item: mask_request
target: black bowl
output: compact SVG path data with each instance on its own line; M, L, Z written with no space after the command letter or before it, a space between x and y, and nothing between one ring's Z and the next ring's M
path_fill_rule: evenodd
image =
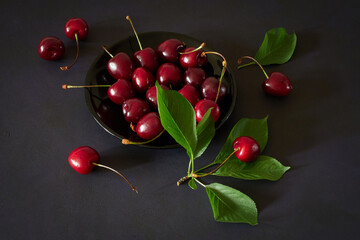
M101 127L114 136L120 139L129 139L133 141L141 141L131 129L129 123L125 121L122 112L122 107L109 100L107 93L107 88L86 88L85 95L88 108ZM106 67L110 57L107 53L103 52L94 61L87 73L85 85L113 84L116 80L109 75ZM174 38L185 42L187 46L191 46L198 47L203 41L198 40L182 34L169 32L150 32L148 33L143 33L139 35L143 47L151 47L156 50L159 44L168 39ZM216 124L216 129L219 129L227 120L234 108L236 100L236 83L232 73L228 65L223 81L229 85L229 93L222 101L218 103L221 110L221 115ZM107 49L114 55L119 52L124 52L131 56L140 49L135 36L131 36L114 44ZM151 148L172 148L180 146L165 132L161 137L150 143L136 146ZM208 65L204 68L208 76L219 76L222 69L222 60L219 56L213 55L208 55ZM215 51L205 46L204 51Z

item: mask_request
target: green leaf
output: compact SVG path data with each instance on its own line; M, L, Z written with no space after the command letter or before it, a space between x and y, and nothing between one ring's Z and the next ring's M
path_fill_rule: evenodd
M197 188L197 186L195 181L193 178L188 181L188 186L194 190L198 189Z
M262 44L255 56L255 58L259 63L263 65L278 64L282 64L287 62L292 56L296 46L297 38L296 33L287 34L285 28L275 28L270 30L266 33Z
M267 143L268 137L267 117L260 119L250 119L244 118L238 121L238 123L234 126L229 135L225 143L220 152L216 158L214 162L219 164L223 162L226 158L230 154L234 151L232 145L234 140L238 137L242 136L246 136L254 138L258 143L261 149L261 153L263 151Z
M222 222L247 223L253 225L257 225L257 210L256 206L254 202L251 198L237 190L233 188L217 183L213 183L206 186L206 191L210 201L212 208L215 220Z
M197 143L196 126L196 122L194 109L188 100L176 91L172 90L165 90L161 88L158 82L156 82L157 95L158 107L161 122L164 128L174 139L178 143L185 148L191 160L193 158Z
M291 168L283 165L279 161L274 158L267 156L261 155L252 162L248 163L242 162L236 158L236 156L231 157L223 166L212 175L231 177L248 180L252 180L265 179L274 181L278 180L282 177L284 173Z
M213 138L215 134L215 124L211 114L212 107L211 109L210 107L201 120L198 124L196 128L197 138L198 139L196 149L194 153L194 159L200 156L201 156L208 146Z

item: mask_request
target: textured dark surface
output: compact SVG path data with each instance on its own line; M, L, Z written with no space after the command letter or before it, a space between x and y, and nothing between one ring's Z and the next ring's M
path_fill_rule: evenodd
M358 66L360 50L358 45L360 24L358 15L359 3L351 1L183 1L0 1L1 60L0 101L0 151L1 155L0 188L0 239L356 239L360 222L359 193L359 163L358 150L360 141L359 84ZM223 128L217 134L210 147L195 165L200 166L210 162L215 157L232 126L242 117L261 118L269 114L269 143L264 152L293 168L277 182L263 181L245 181L227 178L206 178L205 183L218 181L236 188L253 198L259 208L259 225L217 223L213 219L211 208L204 189L192 190L186 186L177 187L175 182L186 173L188 161L184 149L154 150L120 145L120 141L106 132L95 122L86 106L83 91L65 91L60 88L63 83L82 84L91 63L102 51L101 44L111 44L132 34L126 15L131 15L138 32L163 31L177 32L201 39L214 49L224 54L235 71L237 57L255 54L267 30L280 26L295 32L299 38L294 57L287 64L267 67L267 71L281 71L290 77L295 89L288 97L280 99L265 96L261 89L262 73L255 65L235 72L238 83L238 98L235 110ZM86 144L97 149L102 157L101 162L120 170L139 188L139 195L135 194L117 175L98 168L89 175L80 175L70 168L67 162L68 155L74 148ZM80 43L80 57L77 64L67 72L60 71L59 66L70 64L75 54L75 43L66 38L63 29L66 21L72 17L82 17L89 23L89 37ZM57 62L46 62L37 55L37 46L41 38L50 35L60 36L66 47L65 58Z

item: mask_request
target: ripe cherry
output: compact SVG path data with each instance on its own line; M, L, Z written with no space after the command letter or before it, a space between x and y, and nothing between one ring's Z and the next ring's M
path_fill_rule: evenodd
M154 87L149 88L146 93L146 99L148 102L152 107L157 109L157 93L156 86L152 86ZM168 88L168 87L164 85L159 85L163 88L161 89L170 90L170 88Z
M118 79L117 81L108 88L108 95L111 100L115 103L121 105L126 100L135 97L135 91L131 83L128 81L124 79Z
M86 22L81 18L71 18L66 22L65 27L65 33L67 37L73 40L76 40L77 51L75 60L72 64L68 66L60 67L61 70L67 70L71 68L76 62L79 56L79 42L77 41L85 39L88 33L88 26Z
M142 93L144 93L151 87L155 84L155 80L153 75L150 71L145 68L141 67L140 67L136 69L135 70L132 75L132 81L133 85L137 92Z
M205 72L202 68L196 67L190 67L188 68L187 68L184 74L184 80L186 84L190 84L197 88L200 88L206 77L206 73Z
M185 48L185 44L179 40L177 39L168 39L160 44L157 49L157 52L160 57L161 58L165 61L168 62L172 62L174 63L178 61L179 59L179 52L183 52Z
M182 74L180 70L175 64L171 63L164 63L158 69L157 71L157 75L156 79L160 82L159 83L167 86L172 88L176 88L180 86L182 82Z
M203 117L208 110L210 108L214 108L210 111L215 123L219 119L220 115L220 109L219 107L214 101L206 99L202 99L204 100L201 100L196 104L194 110L195 108L196 121L199 122L200 122Z
M183 68L196 67L204 67L207 63L207 57L205 54L201 54L204 52L202 49L196 50L198 48L192 47L188 47L181 53L180 58L180 63Z
M208 99L215 101L218 91L219 84L219 80L217 78L213 77L209 77L205 79L201 86L201 93L203 98ZM223 81L220 86L220 89L218 97L218 101L221 101L226 95L228 91L228 87L227 86Z
M104 50L108 53L111 58L108 62L107 65L107 69L109 73L113 78L117 79L121 78L123 79L130 80L132 76L132 74L135 68L135 66L132 60L126 53L122 52L118 53L114 56L107 50L106 46L102 46Z
M139 137L143 139L152 139L161 134L163 130L163 126L161 124L160 118L157 112L150 112L142 117L138 122L136 126L136 132Z
M190 102L193 107L200 101L200 95L198 91L194 86L188 84L178 91L181 95L182 95Z
M132 123L136 123L146 114L150 112L150 106L144 101L138 98L130 98L123 102L122 107L123 114L126 121Z
M237 150L235 154L238 159L243 162L250 162L256 159L257 157L260 153L260 147L256 140L250 137L245 136L241 136L241 137L236 138L233 143L233 147L234 151Z
M98 164L100 157L97 151L94 149L88 146L82 146L73 150L70 154L68 158L68 161L70 165L73 169L79 173L84 174L89 174L95 166L101 167L105 168L114 172L120 176L129 184L133 191L137 192L136 188L120 173L117 171L107 166L100 164Z
M49 36L44 38L40 41L40 42L38 46L38 53L40 57L46 60L50 61L59 59L63 56L65 52L65 48L63 42L58 38L53 36Z

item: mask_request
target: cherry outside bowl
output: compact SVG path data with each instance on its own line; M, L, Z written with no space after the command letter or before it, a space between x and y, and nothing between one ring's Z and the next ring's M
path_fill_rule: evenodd
M141 141L131 129L129 123L125 121L122 111L122 107L110 101L107 94L107 88L87 88L85 91L86 102L89 109L95 119L101 127L114 136L120 139L129 139L133 141ZM151 47L156 50L159 44L168 39L174 38L186 43L187 46L191 46L198 47L203 41L199 40L183 34L168 32L150 32L138 34L143 47ZM108 74L106 66L110 56L103 51L95 60L88 71L84 85L92 85L113 84L116 80ZM229 65L224 76L224 81L229 85L229 93L222 101L218 103L221 110L221 115L216 124L216 130L220 128L226 121L232 112L235 106L237 89L236 88L236 83ZM131 56L140 49L134 35L117 42L108 48L109 52L115 55L119 52L124 52ZM151 148L174 148L179 146L166 131L161 137L150 143L136 146ZM222 59L215 55L208 55L208 64L204 69L208 75L214 75L219 77L222 69ZM216 51L216 49L211 49L206 45L204 48L205 51Z

